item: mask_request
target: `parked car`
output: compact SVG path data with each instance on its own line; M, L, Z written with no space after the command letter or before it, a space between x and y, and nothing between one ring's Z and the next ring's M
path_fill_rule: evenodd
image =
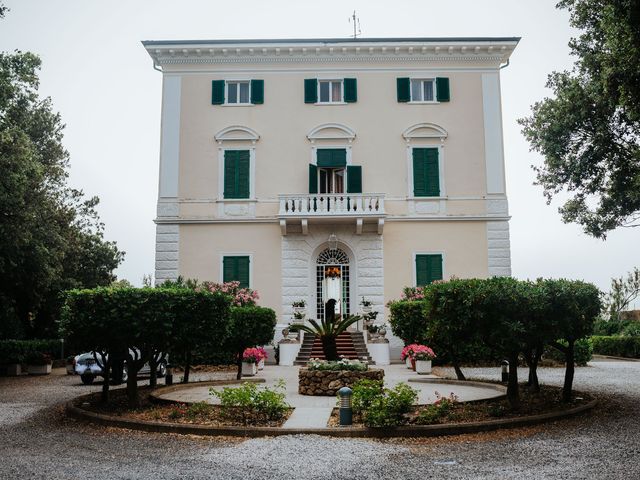
M75 374L79 375L83 383L87 385L92 384L96 377L103 377L104 373L102 368L95 359L93 352L88 352L75 356L73 363ZM157 367L157 377L162 378L167 374L168 355L163 353ZM139 370L138 374L142 376L150 374L150 366L146 362L143 367ZM128 371L126 361L125 362L121 381L126 382L128 377Z

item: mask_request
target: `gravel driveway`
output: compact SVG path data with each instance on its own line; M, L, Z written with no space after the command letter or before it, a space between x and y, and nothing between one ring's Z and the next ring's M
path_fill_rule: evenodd
M99 388L82 386L78 378L57 374L45 377L0 378L0 479L261 479L416 479L430 478L447 479L640 479L640 362L594 361L588 367L576 369L576 389L597 393L602 400L598 411L579 418L530 428L432 439L376 441L297 436L245 440L145 433L85 425L64 417L61 402ZM543 383L561 385L563 373L562 369L541 369L540 376ZM498 369L466 369L467 376L477 378L496 378Z

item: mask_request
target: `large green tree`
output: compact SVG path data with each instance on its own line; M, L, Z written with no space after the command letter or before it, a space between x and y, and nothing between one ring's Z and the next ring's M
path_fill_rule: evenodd
M82 192L67 186L69 156L62 144L63 125L59 114L54 112L49 98L43 99L38 96L38 72L41 62L33 53L16 51L11 53L0 51L0 337L45 336L56 335L55 321L61 304L60 293L65 289L106 285L115 279L113 272L124 257L113 242L104 241L104 228L96 213L97 197L86 199ZM0 17L5 12L0 4Z
M549 76L547 85L553 92L553 97L544 99L532 106L532 116L520 120L524 134L533 149L544 155L544 165L534 168L548 202L561 191L569 196L559 210L565 223L579 223L589 235L604 239L609 231L620 226L638 226L640 222L640 0L562 0L557 6L570 12L570 25L582 32L568 44L577 60L572 71L554 72Z

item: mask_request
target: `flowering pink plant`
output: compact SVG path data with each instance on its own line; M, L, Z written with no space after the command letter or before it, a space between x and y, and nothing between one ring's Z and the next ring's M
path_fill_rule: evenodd
M401 360L405 361L407 357L412 358L413 354L414 348L418 346L417 344L411 344L406 346L405 346L401 352Z
M258 363L262 360L266 360L267 356L266 350L262 347L255 347L251 348L244 349L243 356L243 362L252 363Z
M407 300L412 301L421 300L425 299L425 287L405 287L401 296L401 300Z
M412 354L413 359L417 360L426 361L432 360L437 357L430 347L423 345L415 345Z
M240 282L236 281L221 283L207 282L203 282L202 287L213 293L219 292L232 297L234 306L251 306L256 304L256 302L259 298L258 292L247 288L240 288Z

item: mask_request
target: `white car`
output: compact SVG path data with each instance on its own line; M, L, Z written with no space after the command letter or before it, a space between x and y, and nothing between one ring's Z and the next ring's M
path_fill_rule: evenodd
M76 356L72 362L74 374L80 375L82 382L87 385L92 384L96 377L103 377L103 370L99 363L97 362L93 352L88 352ZM167 371L168 357L165 353L157 365L157 377L161 378L165 376ZM150 374L150 367L147 362L138 372L139 375L146 375ZM128 376L126 361L123 370L122 381L126 383Z

